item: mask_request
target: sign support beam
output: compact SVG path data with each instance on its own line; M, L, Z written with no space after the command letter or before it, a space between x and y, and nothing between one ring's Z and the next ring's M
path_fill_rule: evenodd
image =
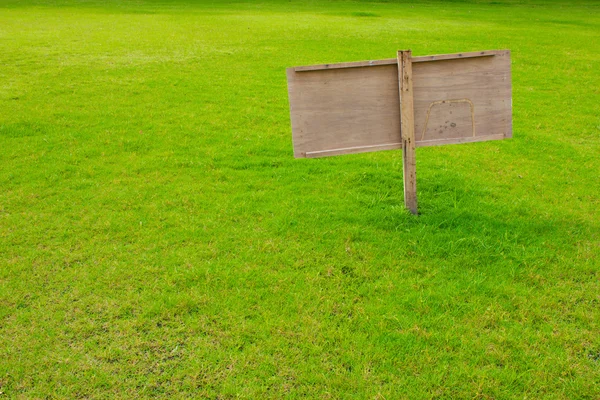
M418 215L417 201L416 176L416 149L414 127L413 76L412 75L412 55L410 50L398 51L397 55L400 108L400 116L402 147L403 167L404 194L405 206L412 214Z

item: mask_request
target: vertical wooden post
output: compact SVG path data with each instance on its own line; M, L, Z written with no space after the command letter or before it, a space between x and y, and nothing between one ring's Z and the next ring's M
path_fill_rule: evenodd
M398 73L400 104L401 129L403 164L404 193L405 205L415 216L418 212L417 207L416 176L416 156L415 145L414 122L413 88L412 75L412 59L411 50L397 52L398 66Z

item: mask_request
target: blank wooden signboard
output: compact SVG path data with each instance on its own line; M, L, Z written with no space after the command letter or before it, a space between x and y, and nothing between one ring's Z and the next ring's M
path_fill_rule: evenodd
M365 68L337 68L298 72L291 68L287 70L294 148L295 157L318 157L366 151L401 148L397 65L384 65Z
M401 148L399 93L397 59L381 60L289 68L287 72L290 107L295 157L318 157ZM512 108L510 62L510 52L506 50L432 56L412 57L412 66L414 109L414 127L416 146L423 146L502 139L512 136Z

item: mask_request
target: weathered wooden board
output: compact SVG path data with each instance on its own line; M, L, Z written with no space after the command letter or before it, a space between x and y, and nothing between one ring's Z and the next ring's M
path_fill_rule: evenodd
M295 157L318 157L360 152L401 148L397 64L359 68L349 68L327 69L304 72L296 72L293 67L287 70L294 151Z
M451 59L432 62L415 63L413 67L415 135L417 146L423 146L500 139L512 136L512 105L510 63L510 55L508 51L498 51L494 56L473 58Z
M294 150L295 157L317 157L401 148L398 66L397 59L381 60L289 68L287 72ZM416 146L424 146L501 139L512 136L512 110L510 64L510 52L506 50L416 57L412 57L414 104L414 127Z

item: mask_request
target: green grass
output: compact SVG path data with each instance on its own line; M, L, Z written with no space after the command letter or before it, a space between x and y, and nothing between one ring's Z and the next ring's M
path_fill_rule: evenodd
M0 398L374 398L514 398L599 399L600 390L600 5L596 2L358 2L283 1L224 3L184 1L1 1L0 10ZM509 48L513 54L514 136L513 140L417 149L420 217L411 216L403 207L401 154L393 151L310 160L293 160L285 72L288 66L394 57L396 50L409 48L417 55Z

